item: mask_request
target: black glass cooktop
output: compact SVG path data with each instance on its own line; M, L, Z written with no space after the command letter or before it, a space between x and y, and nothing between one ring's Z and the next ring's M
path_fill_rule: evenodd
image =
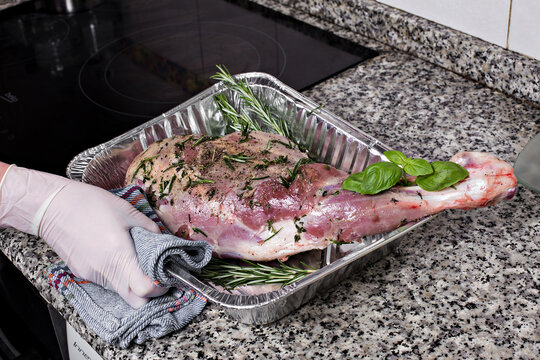
M209 78L216 70L216 64L224 64L233 74L254 71L270 73L297 90L304 89L377 54L370 50L263 8L243 1L201 0L147 1L124 0L105 2L92 10L68 15L37 12L30 3L0 13L0 160L63 175L68 162L79 152L115 137L183 102L213 84Z

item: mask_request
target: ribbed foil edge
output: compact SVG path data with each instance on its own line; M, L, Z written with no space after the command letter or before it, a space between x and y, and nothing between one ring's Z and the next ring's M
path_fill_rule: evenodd
M255 295L237 295L218 290L211 285L201 281L194 275L173 266L168 270L171 275L188 284L211 301L224 308L229 315L241 322L253 324L262 324L274 321L286 315L316 295L335 285L350 273L384 256L396 246L403 235L434 217L430 216L415 223L409 223L391 232L362 238L362 242L341 246L331 245L324 251L321 261L321 269L292 284L271 292ZM354 127L268 74L253 72L236 76L247 81L254 90L277 114L286 118L295 135L317 160L349 172L357 172L374 162L387 160L382 153L390 148L373 137ZM237 107L242 105L240 99L225 88L223 84L218 83L198 95L163 114L105 143L89 149L76 156L69 164L66 171L69 178L93 184L105 188L122 187L126 168L135 156L153 142L177 134L201 133L215 135L224 135L225 125L213 101L213 96L223 91Z

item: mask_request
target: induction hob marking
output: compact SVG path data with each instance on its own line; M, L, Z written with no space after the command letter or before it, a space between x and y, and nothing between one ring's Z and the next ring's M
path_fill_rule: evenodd
M128 46L124 48L111 58L105 67L104 74L104 80L110 90L121 96L138 102L145 103L166 104L175 105L179 102L148 100L133 97L116 90L109 80L110 68L114 61L121 55L128 55L133 63L139 65L145 65L149 63L158 64L160 66L151 67L147 67L151 72L164 80L182 85L189 90L190 82L202 85L206 88L212 85L208 80L201 78L195 73L170 60L165 57L153 52L140 43L131 43L125 37L126 44L130 43ZM260 55L256 48L251 43L247 42L246 45L251 47L256 55L256 59L254 67L258 69L261 63ZM164 41L168 41L174 38L183 36L180 34L171 36L152 43L157 44ZM206 32L206 34L219 34L212 32Z
M98 49L98 52L93 54L84 62L79 70L78 79L79 88L83 95L91 102L101 108L118 114L144 118L148 118L152 116L125 112L114 109L104 105L93 99L85 90L82 84L82 78L84 69L85 69L90 61L94 58L104 49L126 38L133 36L133 35L149 31L174 25L186 25L191 22L182 23L164 24L157 26L139 30L126 35L121 38L113 40ZM253 32L263 36L274 42L276 46L280 51L283 57L283 64L277 76L279 78L284 72L287 62L287 57L285 51L280 43L264 32L242 25L215 21L204 21L208 24L220 24L248 29ZM109 84L107 84L109 88L116 92ZM106 65L106 66L110 64L110 60ZM126 50L124 48L120 51Z

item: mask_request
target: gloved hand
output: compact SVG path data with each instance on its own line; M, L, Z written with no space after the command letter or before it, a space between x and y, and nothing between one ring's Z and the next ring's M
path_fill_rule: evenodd
M13 166L5 175L0 190L0 226L14 228L43 238L66 263L75 275L115 291L133 307L137 308L148 302L148 297L159 296L165 293L167 289L158 287L143 273L138 264L134 246L129 231L132 227L139 226L156 233L160 233L158 225L131 206L128 202L100 188L70 180L59 176Z

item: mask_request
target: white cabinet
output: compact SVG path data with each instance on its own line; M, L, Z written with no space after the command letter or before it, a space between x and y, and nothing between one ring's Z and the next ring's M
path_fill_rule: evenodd
M509 49L516 51L534 58L540 60L540 0L513 0L512 5L510 26L509 35Z
M436 22L457 30L467 33L500 46L506 47L510 8L511 0L378 0L380 2L405 11ZM539 0L527 0L531 2L540 2ZM513 0L515 4L521 0Z

